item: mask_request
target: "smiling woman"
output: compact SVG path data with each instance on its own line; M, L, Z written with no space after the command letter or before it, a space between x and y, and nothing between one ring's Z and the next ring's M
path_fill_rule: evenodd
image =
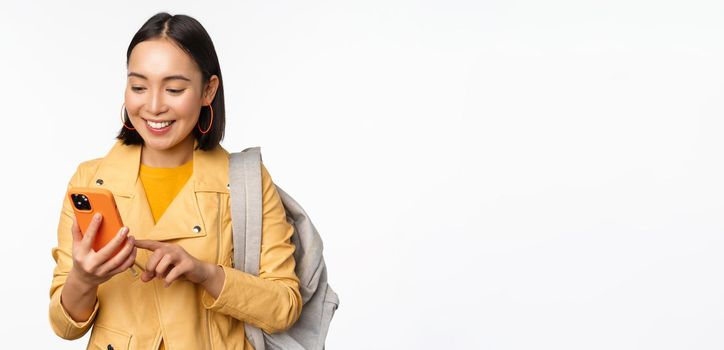
M115 143L105 157L81 162L67 188L101 186L112 192L125 228L112 241L96 252L90 248L102 218L81 232L73 214L72 204L65 198L58 228L58 244L52 252L56 265L50 291L50 323L56 334L64 339L78 339L93 326L89 348L116 349L199 349L254 348L244 335L246 322L270 333L288 329L301 315L302 301L291 239L294 229L288 221L282 201L265 166L261 163L262 209L262 238L258 276L234 269L229 184L229 153L219 144L224 135L225 119L222 76L213 43L199 22L188 16L159 13L149 19L134 36L127 51L127 83L120 130ZM129 268L135 263L146 268L142 275L132 274Z
M211 149L223 139L225 123L224 94L220 68L213 44L205 30L193 30L194 26L169 25L169 23L155 23L140 30L133 38L127 52L127 87L125 93L124 124L117 137L129 145L144 144L149 150L144 157L150 165L170 167L185 163L188 159L181 158L173 147L188 148L196 138L199 149L206 150ZM168 150L176 156L169 159L157 156L160 150ZM185 48L200 47L200 43L207 45L203 50L190 50ZM160 162L172 162L167 165Z

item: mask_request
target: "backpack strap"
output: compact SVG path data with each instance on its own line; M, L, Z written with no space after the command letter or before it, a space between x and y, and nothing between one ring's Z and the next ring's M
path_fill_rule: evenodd
M259 268L261 248L262 224L261 152L259 147L250 147L240 152L231 153L229 161L229 183L231 195L230 202L231 207L235 268L255 276L259 276ZM261 330L245 322L245 334L256 350L265 350L264 336Z
M333 315L339 304L339 298L327 282L327 271L323 256L323 243L319 234L302 206L276 184L273 184L278 192L284 206L287 222L295 228L291 240L294 245L295 272L300 280L300 292L302 296L303 309L299 318L288 331L271 334L265 333L260 329L247 323L244 325L246 337L256 350L274 349L297 350L323 350L326 336ZM235 268L258 277L261 250L262 218L261 152L259 147L250 147L242 151L230 154L229 171Z
M251 147L239 152L230 154L230 168L229 175L231 195L231 204L234 250L234 258L235 268L253 275L258 276L261 245L262 211L261 167L260 169L261 158L260 147Z

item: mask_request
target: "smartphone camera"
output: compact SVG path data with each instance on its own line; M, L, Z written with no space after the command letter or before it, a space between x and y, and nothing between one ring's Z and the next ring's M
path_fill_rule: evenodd
M71 197L74 205L76 209L81 210L90 210L91 206L89 201L87 197L83 194L71 194Z

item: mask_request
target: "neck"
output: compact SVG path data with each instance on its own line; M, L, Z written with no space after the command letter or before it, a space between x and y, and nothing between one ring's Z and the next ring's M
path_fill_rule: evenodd
M141 157L141 162L145 165L151 167L171 168L180 166L193 159L193 153L194 139L192 134L188 137L171 148L163 150L157 150L149 148L145 144L142 148Z

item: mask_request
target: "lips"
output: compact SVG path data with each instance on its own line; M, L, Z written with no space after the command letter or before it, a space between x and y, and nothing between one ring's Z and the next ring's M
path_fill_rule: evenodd
M153 121L145 119L144 119L147 125L152 128L158 130L164 129L175 122L175 120L157 121Z
M146 129L153 135L158 136L162 136L168 133L172 126L175 122L175 120L159 121L152 121L144 119L146 125Z

